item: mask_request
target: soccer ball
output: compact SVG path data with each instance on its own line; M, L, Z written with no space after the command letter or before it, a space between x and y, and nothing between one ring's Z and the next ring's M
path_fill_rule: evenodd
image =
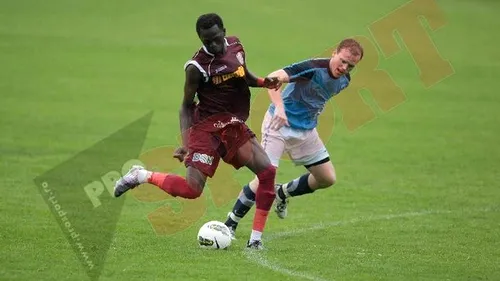
M225 249L229 247L232 241L230 231L228 227L224 223L217 221L209 221L202 226L199 230L197 238L199 243L200 247L204 248L213 249Z

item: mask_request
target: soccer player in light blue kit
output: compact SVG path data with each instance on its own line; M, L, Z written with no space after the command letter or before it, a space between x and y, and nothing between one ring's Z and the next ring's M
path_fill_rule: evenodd
M327 151L316 129L319 115L328 101L348 86L351 79L349 73L363 57L363 48L355 39L344 39L337 47L331 58L312 59L292 64L284 68L271 73L268 77L276 77L283 83L288 83L283 91L270 89L269 93L273 102L266 113L262 126L262 138L261 143L273 165L278 168L280 159L286 151L296 165L303 165L309 172L285 184L276 184L275 189L276 196L275 203L275 211L279 218L286 218L288 198L312 193L316 190L332 186L336 181L336 173ZM255 192L258 186L258 179L254 178L250 183L244 186L236 202L225 223L232 231L233 235L239 222L255 203Z

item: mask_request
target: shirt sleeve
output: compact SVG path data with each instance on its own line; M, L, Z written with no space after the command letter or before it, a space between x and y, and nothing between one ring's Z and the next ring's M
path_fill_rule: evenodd
M313 77L315 72L319 67L317 60L311 59L303 61L299 62L298 62L285 67L283 69L288 75L291 83L292 82L299 80L309 80Z

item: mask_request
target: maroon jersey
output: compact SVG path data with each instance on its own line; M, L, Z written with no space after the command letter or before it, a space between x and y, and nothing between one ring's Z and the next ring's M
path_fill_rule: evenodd
M216 57L208 51L204 46L198 50L192 58L184 66L185 70L190 65L195 65L203 75L203 81L197 90L197 94L199 101L197 108L197 117L202 120L208 117L222 113L229 113L236 116L243 121L246 121L249 115L250 103L250 90L245 78L246 75L245 70L245 54L243 46L237 37L225 37L226 53L222 56Z

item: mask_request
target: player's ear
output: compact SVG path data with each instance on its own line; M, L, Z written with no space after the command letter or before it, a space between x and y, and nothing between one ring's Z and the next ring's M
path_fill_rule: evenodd
M226 29L225 28L222 29L225 37L226 34Z

